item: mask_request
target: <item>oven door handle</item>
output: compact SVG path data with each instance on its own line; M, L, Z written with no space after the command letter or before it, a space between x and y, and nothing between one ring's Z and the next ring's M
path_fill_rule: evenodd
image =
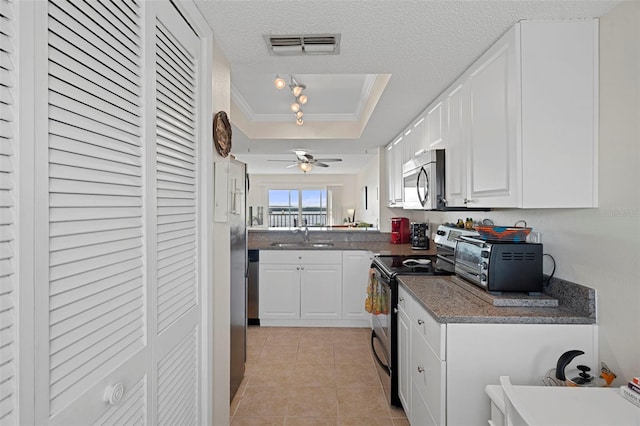
M378 338L375 334L375 330L372 330L371 337L371 349L373 354L376 361L385 372L389 375L391 374L391 371L389 367L383 363L376 352L374 345L374 338Z

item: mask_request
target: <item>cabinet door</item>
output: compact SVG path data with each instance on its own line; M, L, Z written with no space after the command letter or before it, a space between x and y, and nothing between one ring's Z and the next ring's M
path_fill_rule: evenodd
M427 119L427 145L429 150L442 149L446 147L443 136L443 101L438 100L428 108L426 117Z
M468 148L470 161L468 178L469 186L467 206L472 207L517 207L519 194L517 172L519 168L519 138L517 132L517 119L516 32L515 26L508 32L475 64L469 73L470 113L470 128Z
M411 344L411 380L415 386L414 390L420 394L434 423L438 425L444 425L446 420L445 402L446 394L446 362L440 360L435 352L428 344L419 330L414 326L412 327ZM413 400L417 399L412 395Z
M411 327L411 321L404 309L398 306L398 320L397 324L398 328L398 368L399 372L398 377L398 389L399 397L408 418L411 419L411 397L410 392L411 386L410 363L411 349L410 345Z
M300 283L300 317L304 319L340 319L342 311L342 270L341 265L313 265L307 264L301 266Z
M366 311L365 306L370 265L373 257L371 252L365 251L343 251L342 262L342 319L366 320L371 315Z
M259 268L259 319L298 319L300 315L300 265L274 264L268 264L260 263Z
M402 146L401 144L402 140L400 137L393 142L387 145L386 152L387 178L388 202L388 207L402 207Z
M426 116L422 115L413 125L414 141L414 149L415 151L413 157L421 156L425 151L430 150L427 138L427 131L428 133Z
M467 149L466 145L467 125L468 89L469 86L460 81L452 86L445 96L445 101L446 118L445 122L447 143L445 160L446 188L446 198L448 206L456 206L460 207L464 206L467 195Z

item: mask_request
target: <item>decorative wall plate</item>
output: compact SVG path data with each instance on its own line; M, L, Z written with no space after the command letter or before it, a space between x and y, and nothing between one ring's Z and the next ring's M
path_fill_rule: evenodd
M213 125L213 138L216 151L223 157L227 157L231 148L231 142L232 130L227 115L224 111L220 111L214 116Z

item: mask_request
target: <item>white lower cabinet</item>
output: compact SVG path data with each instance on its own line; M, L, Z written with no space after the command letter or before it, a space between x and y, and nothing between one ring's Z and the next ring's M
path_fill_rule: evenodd
M294 251L290 250L265 250L260 253L259 276L259 316L261 325L270 326L355 326L368 327L370 323L368 314L364 308L369 266L373 255L366 251L314 250Z
M364 302L367 288L370 268L373 258L372 252L359 250L346 250L342 252L342 318L346 320L352 320L361 321L367 324L369 323L370 314L366 311Z
M411 387L410 364L411 347L410 346L411 321L407 312L401 307L401 303L399 300L398 309L398 331L397 329L399 351L398 352L398 388L399 398L406 412L410 412L411 402L411 395L410 391Z
M485 391L487 385L499 383L499 376L509 375L514 384L536 385L550 368L554 368L561 354L572 349L584 350L585 354L580 356L580 363L591 366L598 365L597 348L597 326L589 324L524 324L438 323L401 283L398 295L406 300L398 305L398 330L399 390L402 403L411 425L485 426L491 417L491 402ZM403 382L407 365L409 370L409 383ZM411 324L409 333L405 330L407 317ZM407 309L406 298L410 303Z

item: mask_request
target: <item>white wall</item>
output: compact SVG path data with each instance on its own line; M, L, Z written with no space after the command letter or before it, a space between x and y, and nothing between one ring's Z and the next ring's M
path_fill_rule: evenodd
M379 149L378 155L374 156L356 176L356 188L359 193L358 204L356 208L356 216L359 221L373 224L375 228L378 228L379 222L380 205L379 198L380 190L379 186L380 178L379 157ZM364 201L364 195L363 188L367 188L367 207L365 210Z
M212 367L213 381L213 425L228 425L230 416L230 274L230 230L228 222L214 222L212 226L213 233L210 237L213 241L213 256L211 260L213 264L213 277L211 297L213 297L212 337L213 347L213 359L208 361ZM230 112L230 65L219 46L214 41L213 58L213 113L220 111ZM226 166L228 171L229 157L223 158L214 150L214 167ZM214 199L219 200L219 195L214 193Z
M417 213L423 218L436 223L472 216L476 219L490 217L499 225L510 225L521 219L526 220L528 225L541 232L545 253L550 253L557 262L557 277L597 289L600 358L617 374L620 382L640 373L640 276L638 272L640 259L640 2L626 1L600 20L600 124L599 147L599 209L505 210L473 214L455 213ZM550 272L550 265L545 264L545 272ZM402 216L403 210L394 209Z

